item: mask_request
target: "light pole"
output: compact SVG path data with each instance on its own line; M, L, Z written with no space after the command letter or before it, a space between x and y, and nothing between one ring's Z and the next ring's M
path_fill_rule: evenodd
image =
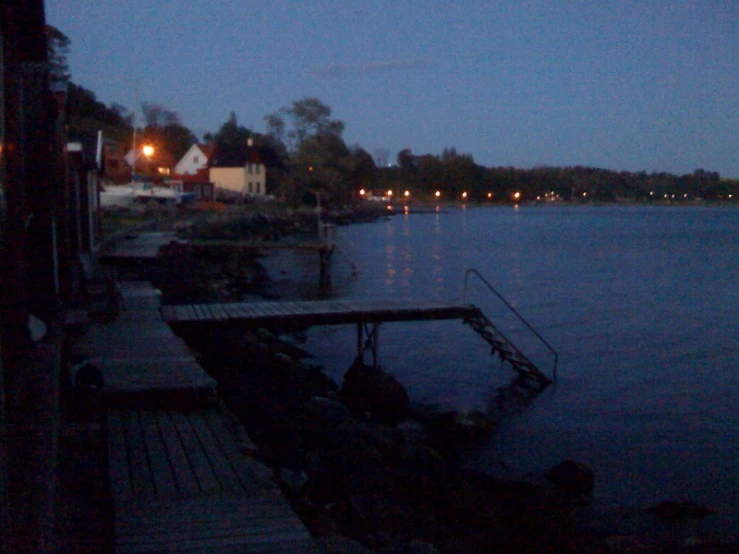
M147 159L147 174L149 171L149 161L155 150L153 146L147 144L142 147L141 152L137 152L135 148L133 149L132 154L131 166L132 176L132 182L135 181L135 165L138 158L142 153ZM134 137L134 146L135 144L135 135Z

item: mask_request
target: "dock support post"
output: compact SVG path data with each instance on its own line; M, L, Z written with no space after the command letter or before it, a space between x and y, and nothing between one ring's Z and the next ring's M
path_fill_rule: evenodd
M372 367L377 369L379 365L378 355L379 351L379 323L374 323L369 325L365 323L357 323L357 355L355 361L364 364L364 353L369 347L372 357Z

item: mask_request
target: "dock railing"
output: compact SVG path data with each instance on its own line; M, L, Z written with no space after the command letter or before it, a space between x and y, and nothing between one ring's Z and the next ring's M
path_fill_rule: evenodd
M492 294L496 296L508 309L539 341L553 356L552 378L552 382L557 383L558 353L541 335L494 287L480 272L473 268L471 268L466 271L464 278L463 295L463 302L469 303L468 295L469 293L469 280L470 276L474 276L478 278Z

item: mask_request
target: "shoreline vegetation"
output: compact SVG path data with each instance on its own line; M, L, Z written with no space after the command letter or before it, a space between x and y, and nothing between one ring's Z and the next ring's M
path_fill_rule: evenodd
M520 552L624 553L629 552L739 552L739 547L709 543L695 535L701 520L712 513L709 508L690 502L667 500L649 508L596 509L592 503L596 477L591 468L573 460L565 460L546 474L519 480L506 480L463 469L459 459L463 448L496 432L492 414L441 412L427 406L416 406L391 373L355 363L339 384L330 380L300 346L305 339L301 330L261 330L254 332L214 330L182 333L205 369L217 379L226 406L240 420L259 449L251 454L268 465L290 502L325 552L443 553ZM172 247L164 249L149 276L163 293L163 303L233 301L248 295L260 295L270 278L255 255L216 249L205 252ZM184 238L279 239L303 233L316 235L316 214L311 210L286 216L255 214L246 217L182 226ZM324 222L339 224L372 221L387 215L387 208L323 213Z

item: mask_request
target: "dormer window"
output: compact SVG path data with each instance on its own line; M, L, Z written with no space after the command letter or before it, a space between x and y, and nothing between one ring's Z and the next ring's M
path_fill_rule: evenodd
M194 163L199 163L199 156L194 156L193 159Z

